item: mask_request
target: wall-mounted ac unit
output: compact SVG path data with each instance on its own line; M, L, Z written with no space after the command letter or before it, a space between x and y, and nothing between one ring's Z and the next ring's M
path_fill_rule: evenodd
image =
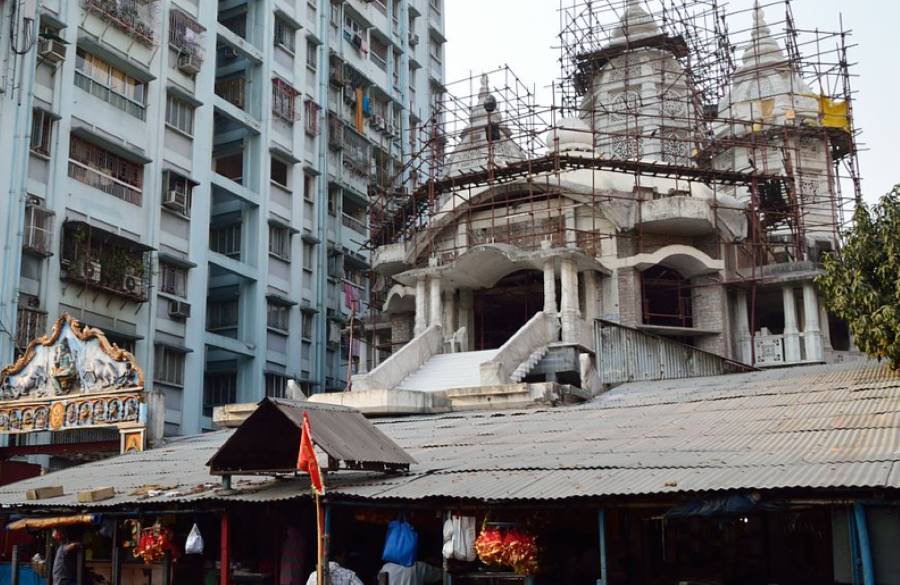
M191 75L195 75L199 73L202 63L200 56L194 52L185 52L180 55L178 59L178 69L184 73Z
M102 267L100 262L91 260L91 261L86 262L84 269L86 271L84 275L86 280L93 283L99 283L101 279L101 271Z
M184 212L186 205L186 194L176 190L171 190L164 193L162 205L167 208L181 212Z
M171 319L180 320L189 318L191 314L191 306L189 303L182 301L169 301L168 311L168 315Z
M142 283L140 277L133 274L127 274L123 277L122 290L123 290L129 293L139 295L142 291Z
M66 46L61 42L55 39L43 37L38 40L38 52L40 56L45 62L56 63L63 61L66 55Z

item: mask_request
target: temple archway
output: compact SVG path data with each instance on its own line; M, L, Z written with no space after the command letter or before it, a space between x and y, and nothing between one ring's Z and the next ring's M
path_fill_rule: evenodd
M471 337L474 350L496 349L501 346L539 311L543 310L544 302L543 274L539 271L526 269L514 272L500 279L493 287L474 291L473 297L474 319L474 331Z

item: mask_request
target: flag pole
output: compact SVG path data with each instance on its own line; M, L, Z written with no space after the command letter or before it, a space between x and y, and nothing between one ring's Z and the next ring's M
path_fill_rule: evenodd
M325 573L323 565L323 531L320 496L317 490L313 488L316 512L317 540L317 585L325 585Z

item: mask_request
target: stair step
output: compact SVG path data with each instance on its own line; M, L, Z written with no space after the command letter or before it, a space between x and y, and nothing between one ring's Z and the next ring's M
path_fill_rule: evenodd
M496 355L498 350L485 350L481 351L439 354L432 357L398 384L397 389L423 391L435 391L456 388L475 387L480 385L480 365L490 360Z

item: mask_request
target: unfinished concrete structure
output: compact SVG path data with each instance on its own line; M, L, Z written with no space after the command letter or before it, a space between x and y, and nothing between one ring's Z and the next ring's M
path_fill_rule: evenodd
M323 398L386 411L452 408L581 396L602 391L604 379L596 367L594 320L612 321L755 367L824 362L853 355L847 329L825 312L814 285L822 252L836 249L844 212L860 197L844 33L801 33L794 25L789 2L768 5L771 15L782 10L785 18L767 25L764 6L728 14L713 0L689 2L576 1L560 7L563 75L551 106L542 106L506 68L470 81L462 99L447 94L433 119L421 129L425 148L411 158L404 171L420 181L414 192L381 190L370 208L378 308L365 333L391 357L373 356L370 372L354 377L351 395ZM838 48L816 53L825 38Z

